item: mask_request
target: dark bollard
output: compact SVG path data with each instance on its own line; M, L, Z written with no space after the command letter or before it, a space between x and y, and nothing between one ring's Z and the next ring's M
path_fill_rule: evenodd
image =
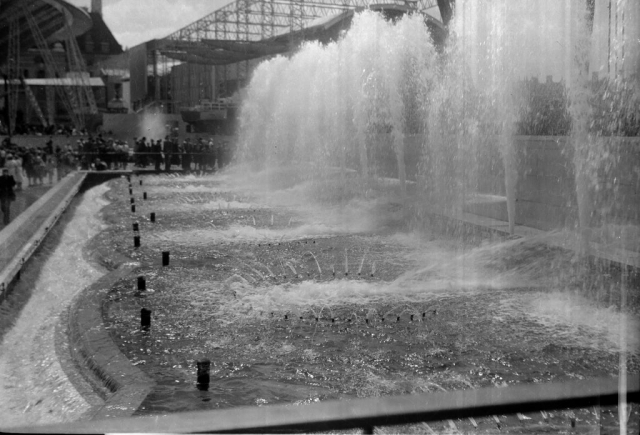
M365 323L368 324L369 323L369 319L365 319Z
M400 320L400 318L398 315L397 317L397 322L401 321Z
M410 321L413 321L414 320L414 316L413 313L410 317Z
M168 251L163 251L162 254L162 265L164 266L168 266L169 264L169 258L170 252Z
M130 199L130 203L133 204L135 203L135 200L132 196Z
M130 183L131 182L131 178L130 175L126 175L128 176L126 177L128 182Z
M426 316L426 312L423 312L422 315L423 318L427 317Z
M133 230L134 232L138 232L139 230L139 223L136 222L132 224L133 226Z
M132 195L133 193L133 192L132 188L129 188L129 194Z
M153 213L150 213L150 222L155 222L156 218L155 212L151 212Z
M197 389L207 391L209 386L210 380L210 364L211 366L210 360L206 359L201 361L197 361L196 366L197 364Z
M284 318L284 320L288 320L288 315L285 315Z
M144 277L145 276L139 276L137 279L137 287L139 291L145 291L146 289L146 281Z
M147 192L143 192L143 199L146 200L147 200Z
M138 235L134 236L134 246L135 248L139 248L140 246L140 237L141 236Z
M131 212L134 213L135 213L136 209L134 204L132 204L131 207Z
M146 331L149 330L151 322L151 310L143 308L141 310L141 328Z
M139 180L139 185L142 185L143 183L143 181L141 180Z

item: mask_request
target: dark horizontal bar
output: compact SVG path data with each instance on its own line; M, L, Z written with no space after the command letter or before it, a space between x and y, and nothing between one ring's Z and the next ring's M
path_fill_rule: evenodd
M78 422L65 424L11 428L19 432L62 433L149 432L197 433L202 432L228 433L342 430L356 428L404 424L460 418L531 412L546 410L587 407L597 405L617 405L619 396L618 378L601 378L574 382L519 385L501 388L490 388L416 395L334 401L299 406L279 405L260 407L243 407L221 410L187 412L158 416ZM640 397L640 378L636 375L629 375L626 382L627 402L638 402Z

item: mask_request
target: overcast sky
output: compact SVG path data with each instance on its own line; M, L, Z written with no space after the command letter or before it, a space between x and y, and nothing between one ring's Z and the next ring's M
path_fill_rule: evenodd
M234 0L103 0L103 18L120 44L124 47L131 47L151 39L164 37L183 27L232 2ZM65 0L76 6L90 8L91 0Z

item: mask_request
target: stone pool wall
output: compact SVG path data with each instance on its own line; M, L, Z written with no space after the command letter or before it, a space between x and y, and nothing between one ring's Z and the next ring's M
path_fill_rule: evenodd
M543 230L574 227L577 220L577 206L574 177L573 152L567 137L543 136L517 136L516 143L518 169L516 223ZM604 149L604 155L597 168L597 175L591 187L591 197L596 206L591 225L595 227L606 223L610 224L640 226L640 137L630 138L603 138L598 146ZM477 188L480 193L490 195L484 201L480 200L466 206L466 211L479 215L507 221L507 214L504 181L504 170L496 137L483 137L478 145L477 158ZM405 157L408 178L416 180L424 135L414 135L405 137L406 148ZM381 169L385 176L397 177L396 163L392 154Z

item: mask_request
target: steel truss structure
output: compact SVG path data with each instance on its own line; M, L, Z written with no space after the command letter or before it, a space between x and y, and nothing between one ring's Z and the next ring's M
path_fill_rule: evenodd
M197 21L169 35L164 39L174 41L202 41L207 39L245 41L257 41L266 40L279 34L296 32L304 29L312 20L352 9L366 8L377 5L389 5L404 6L417 11L424 11L438 6L438 0L287 0L237 0L217 10Z
M337 15L344 12L377 7L381 9L395 8L407 12L425 12L432 8L438 8L438 3L444 0L236 0L162 39L156 40L148 46L150 62L155 62L161 58L165 61L215 66L216 97L230 96L246 81L255 60L269 56L291 51L301 41L317 19ZM164 66L163 70L171 69Z

